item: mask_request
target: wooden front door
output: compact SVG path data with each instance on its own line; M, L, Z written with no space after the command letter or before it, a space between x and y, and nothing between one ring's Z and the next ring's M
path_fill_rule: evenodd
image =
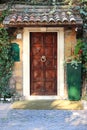
M30 75L31 80L30 91L31 95L57 95L57 33L55 32L44 32L46 33L42 32L43 33L39 32L33 32L35 33L31 33L30 37L31 39L31 43L30 47L31 51L30 60L30 69L31 75L30 73L31 77Z

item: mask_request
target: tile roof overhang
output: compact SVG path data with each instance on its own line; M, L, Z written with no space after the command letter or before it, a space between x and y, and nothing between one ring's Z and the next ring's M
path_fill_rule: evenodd
M15 27L19 26L17 27L28 27L41 26L41 27L45 26L54 27L69 26L80 26L84 23L83 22L82 18L81 18L79 13L77 13L72 10L70 10L62 8L58 8L58 7L54 10L50 10L52 9L45 7L41 7L41 6L36 9L34 9L31 7L28 8L28 11L18 10L18 9L14 11L15 10L11 11L11 13L7 16L6 16L3 22L3 24L6 26Z

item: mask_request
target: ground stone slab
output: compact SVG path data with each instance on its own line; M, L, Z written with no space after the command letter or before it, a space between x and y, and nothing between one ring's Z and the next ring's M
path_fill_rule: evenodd
M5 105L0 104L0 130L87 130L87 120L86 116L87 114L87 110L24 110L12 109L10 108L10 104L3 104Z

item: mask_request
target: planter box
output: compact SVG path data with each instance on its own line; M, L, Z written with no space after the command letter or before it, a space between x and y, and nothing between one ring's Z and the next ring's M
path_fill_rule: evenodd
M81 98L81 63L78 63L78 66L76 68L71 65L71 63L67 63L67 82L68 92L68 96L69 100L80 100Z

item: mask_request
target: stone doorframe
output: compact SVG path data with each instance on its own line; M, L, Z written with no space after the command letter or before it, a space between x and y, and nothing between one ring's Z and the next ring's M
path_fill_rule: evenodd
M23 31L23 95L25 98L26 99L60 99L62 98L63 100L64 96L64 64L63 66L64 60L64 28L60 27L62 28L45 27L31 28L25 27ZM30 32L57 32L57 95L55 96L31 96L30 93Z

